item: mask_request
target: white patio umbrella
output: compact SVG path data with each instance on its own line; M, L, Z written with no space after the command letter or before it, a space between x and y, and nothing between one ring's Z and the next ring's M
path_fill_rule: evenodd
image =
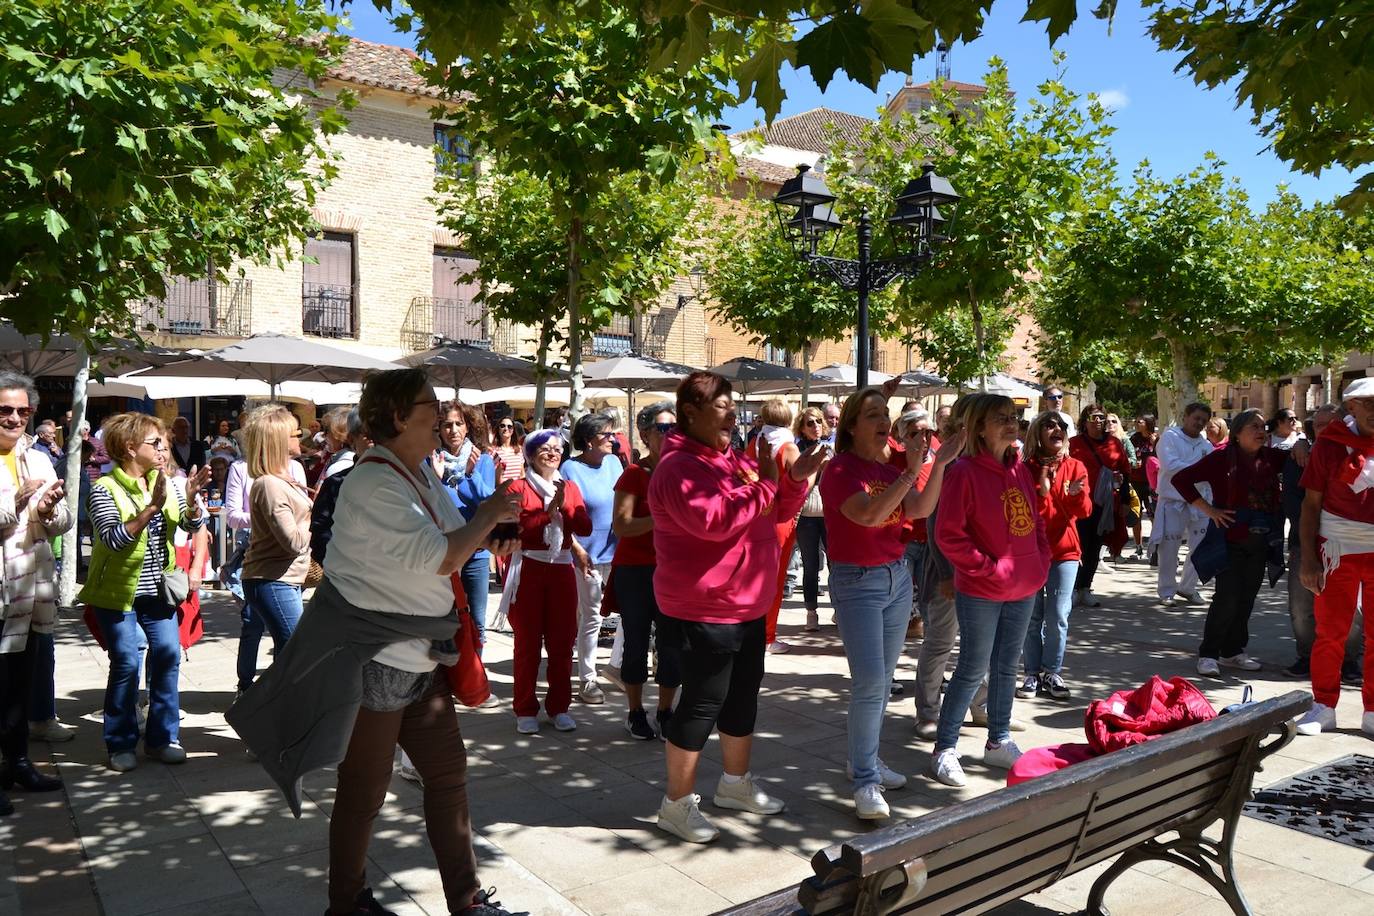
M537 379L537 365L531 361L498 353L491 350L460 343L448 343L398 360L401 365L425 368L432 381L456 388L469 388L481 390L531 383ZM550 367L545 373L549 380L566 380L569 373Z
M851 364L833 363L813 371L809 386L810 390L834 393L857 391L857 369ZM771 393L787 393L800 390L801 382L791 382L765 383L753 389L754 393L762 394ZM868 382L870 386L879 386L889 380L892 376L869 369Z
M738 357L708 370L730 380L740 395L741 402L747 402L751 395L800 390L806 374L803 370L790 368L748 357Z
M275 397L278 386L290 381L324 382L359 382L369 371L386 371L398 368L396 364L348 350L305 339L276 334L260 334L218 349L206 352L197 357L137 373L138 378L211 378L256 379L269 385L269 395Z
M1013 398L1023 398L1033 403L1040 397L1043 390L1043 386L1015 378L1003 373L996 373L986 377L981 390Z
M690 367L653 358L631 354L596 361L587 365L584 371L584 379L589 383L608 387L612 386L624 392L627 399L627 433L632 448L636 432L635 410L635 393L651 390L663 390L675 388L678 382L696 370Z

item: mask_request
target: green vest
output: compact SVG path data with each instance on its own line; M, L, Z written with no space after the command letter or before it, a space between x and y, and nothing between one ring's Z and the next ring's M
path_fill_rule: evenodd
M120 551L111 550L97 533L93 540L92 553L86 582L78 596L79 600L94 607L128 612L132 607L146 551L148 533L146 528L132 544ZM122 521L126 522L138 514L148 503L136 479L117 466L110 473L99 478L94 485L103 489L112 496ZM180 505L169 480L162 508L163 524L167 561L163 571L172 571L175 567L174 536L180 521ZM146 479L150 491L156 478L156 470L150 471Z

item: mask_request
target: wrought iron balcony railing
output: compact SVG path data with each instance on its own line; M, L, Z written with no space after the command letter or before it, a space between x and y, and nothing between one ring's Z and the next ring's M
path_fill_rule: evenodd
M176 278L168 283L165 298L145 300L143 304L143 324L156 330L175 335L245 337L251 335L252 280L241 278L220 282L204 278Z
M303 283L302 298L302 322L303 332L308 335L339 339L357 337L356 304L356 286L308 283Z
M445 339L512 355L519 353L520 337L515 326L492 317L483 303L460 299L426 296L412 297L410 308L401 328L401 345L416 352L430 348Z

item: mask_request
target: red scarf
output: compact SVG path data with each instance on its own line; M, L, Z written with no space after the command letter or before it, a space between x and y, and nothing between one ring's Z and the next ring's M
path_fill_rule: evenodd
M1359 476L1367 460L1374 459L1374 437L1359 436L1351 430L1341 421L1333 421L1320 433L1319 440L1330 440L1350 450L1346 460L1341 467L1337 475L1337 480L1347 485L1352 484Z

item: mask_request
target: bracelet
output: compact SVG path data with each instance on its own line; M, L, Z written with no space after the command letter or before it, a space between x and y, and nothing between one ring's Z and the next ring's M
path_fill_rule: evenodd
M914 486L917 480L917 475L907 470L900 473L898 480L903 481L910 487Z

